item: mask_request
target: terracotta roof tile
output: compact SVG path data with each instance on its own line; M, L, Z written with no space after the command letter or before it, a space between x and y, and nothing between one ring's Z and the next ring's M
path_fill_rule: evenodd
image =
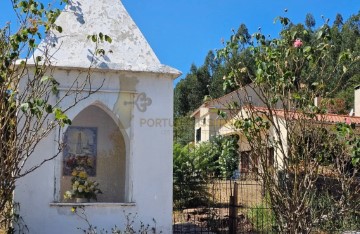
M318 114L316 119L321 122L323 121L329 123L349 123L360 124L360 117L356 116L341 115L337 114L332 114L328 113L326 114ZM290 118L294 118L295 119L299 118L300 113L299 113L292 111L285 113L283 109L273 109L273 114L278 116L283 117L286 115ZM255 111L264 112L268 112L268 109L264 107L248 107L246 108L251 109Z

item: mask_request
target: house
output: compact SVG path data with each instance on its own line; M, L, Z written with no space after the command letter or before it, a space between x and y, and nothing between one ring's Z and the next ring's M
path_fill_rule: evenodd
M234 91L221 97L204 103L190 115L195 118L195 142L198 143L205 141L209 141L213 137L219 135L225 135L234 133L231 126L229 129L228 121L226 121L218 115L218 111L223 111L230 114L229 105L235 103L239 105L233 107L233 109L239 109L244 105L251 104L255 106L264 106L264 105L256 94L251 86L245 86L245 87Z
M86 227L86 222L70 211L72 207L83 207L90 223L100 229L111 230L116 224L119 228L126 223L126 215L132 214L130 218L136 214L133 225L135 230L140 230L141 224L155 226L158 232L172 233L172 140L173 80L182 74L177 70L161 63L140 31L119 0L79 0L70 2L54 23L62 27L62 34L55 30L50 31L47 38L42 41L35 52L34 57L48 54L52 67L50 72L60 84L58 88L59 92L52 102L59 102L63 109L71 106L75 99L85 96L92 91L97 91L66 112L73 125L53 130L38 146L27 164L27 169L57 154L58 142L63 142L65 147L58 157L45 163L37 170L19 180L15 192L15 201L20 203L20 215L31 233L78 233L77 227ZM71 179L75 170L86 173L91 180L97 181L103 193L97 196L98 200L77 204L75 199L65 199L64 194L73 187ZM100 34L109 36L112 41L108 40L100 43L96 39ZM85 81L91 82L91 87L88 83L77 92L75 85ZM30 63L29 73L34 72Z
M234 126L234 121L240 118L244 119L248 118L250 114L255 114L260 117L269 118L269 110L257 93L257 89L250 84L221 97L207 102L203 104L192 113L191 117L195 118L195 144L211 140L212 137L219 136L223 136L235 134L239 135L239 143L240 159L239 168L240 172L245 173L252 171L252 164L257 162L257 158L250 158L251 153L249 144L244 135L237 130ZM285 112L281 108L281 104L277 103L271 114L277 123L281 134L276 134L274 126L270 126L267 133L268 141L276 142L280 136L286 146L286 138L285 119L298 119L300 114L295 111L291 112ZM355 98L354 111L349 115L342 115L330 113L316 116L318 122L329 124L340 123L349 123L360 124L360 86L355 88ZM269 146L267 152L268 162L271 166L275 164L282 168L284 155L288 150L281 151L275 147ZM314 105L320 105L320 98L315 98ZM225 113L226 117L220 117L219 112ZM290 115L285 117L285 114Z

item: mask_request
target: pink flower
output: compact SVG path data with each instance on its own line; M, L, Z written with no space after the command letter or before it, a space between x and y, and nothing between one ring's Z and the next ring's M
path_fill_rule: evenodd
M351 119L347 118L345 118L345 122L347 125L351 125Z
M293 44L295 48L298 48L302 46L303 45L303 41L302 43L301 39L296 39Z

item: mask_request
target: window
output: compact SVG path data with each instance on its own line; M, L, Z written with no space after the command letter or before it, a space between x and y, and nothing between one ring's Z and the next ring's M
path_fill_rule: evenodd
M245 173L247 173L249 171L250 161L249 155L249 151L242 151L240 154L240 172Z
M90 180L98 182L99 186L103 193L97 196L99 202L125 202L126 157L126 146L124 137L119 127L111 117L103 109L96 106L89 106L80 112L73 120L71 126L69 126L64 135L65 148L63 152L62 169L62 174L60 186L60 196L63 200L63 194L72 188L71 175L74 170L81 170L86 172Z
M254 166L258 164L258 159L255 154L252 153L252 151L244 151L240 152L240 172L242 173L246 173L255 172L256 168L256 167Z
M241 105L246 105L253 104L253 101L252 96L244 96L244 97L241 101Z
M198 128L196 131L196 142L202 141L201 140L201 128Z
M247 98L247 102L250 103L252 103L252 96L248 96Z
M272 147L271 146L268 150L268 156L267 161L268 159L267 164L269 167L274 166L274 148Z

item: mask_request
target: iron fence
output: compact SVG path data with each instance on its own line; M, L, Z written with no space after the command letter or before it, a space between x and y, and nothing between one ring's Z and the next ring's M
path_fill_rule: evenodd
M196 203L190 193L188 198L184 192L182 199L187 200L178 205L175 204L173 216L173 220L174 224L173 229L176 234L185 233L259 233L270 232L273 224L273 219L270 208L264 199L262 185L260 181L255 179L254 175L250 174L245 175L239 179L235 180L229 180L218 178L212 178L206 183L204 183L197 193ZM187 183L174 184L174 187L178 187L179 191L183 192L194 186Z

